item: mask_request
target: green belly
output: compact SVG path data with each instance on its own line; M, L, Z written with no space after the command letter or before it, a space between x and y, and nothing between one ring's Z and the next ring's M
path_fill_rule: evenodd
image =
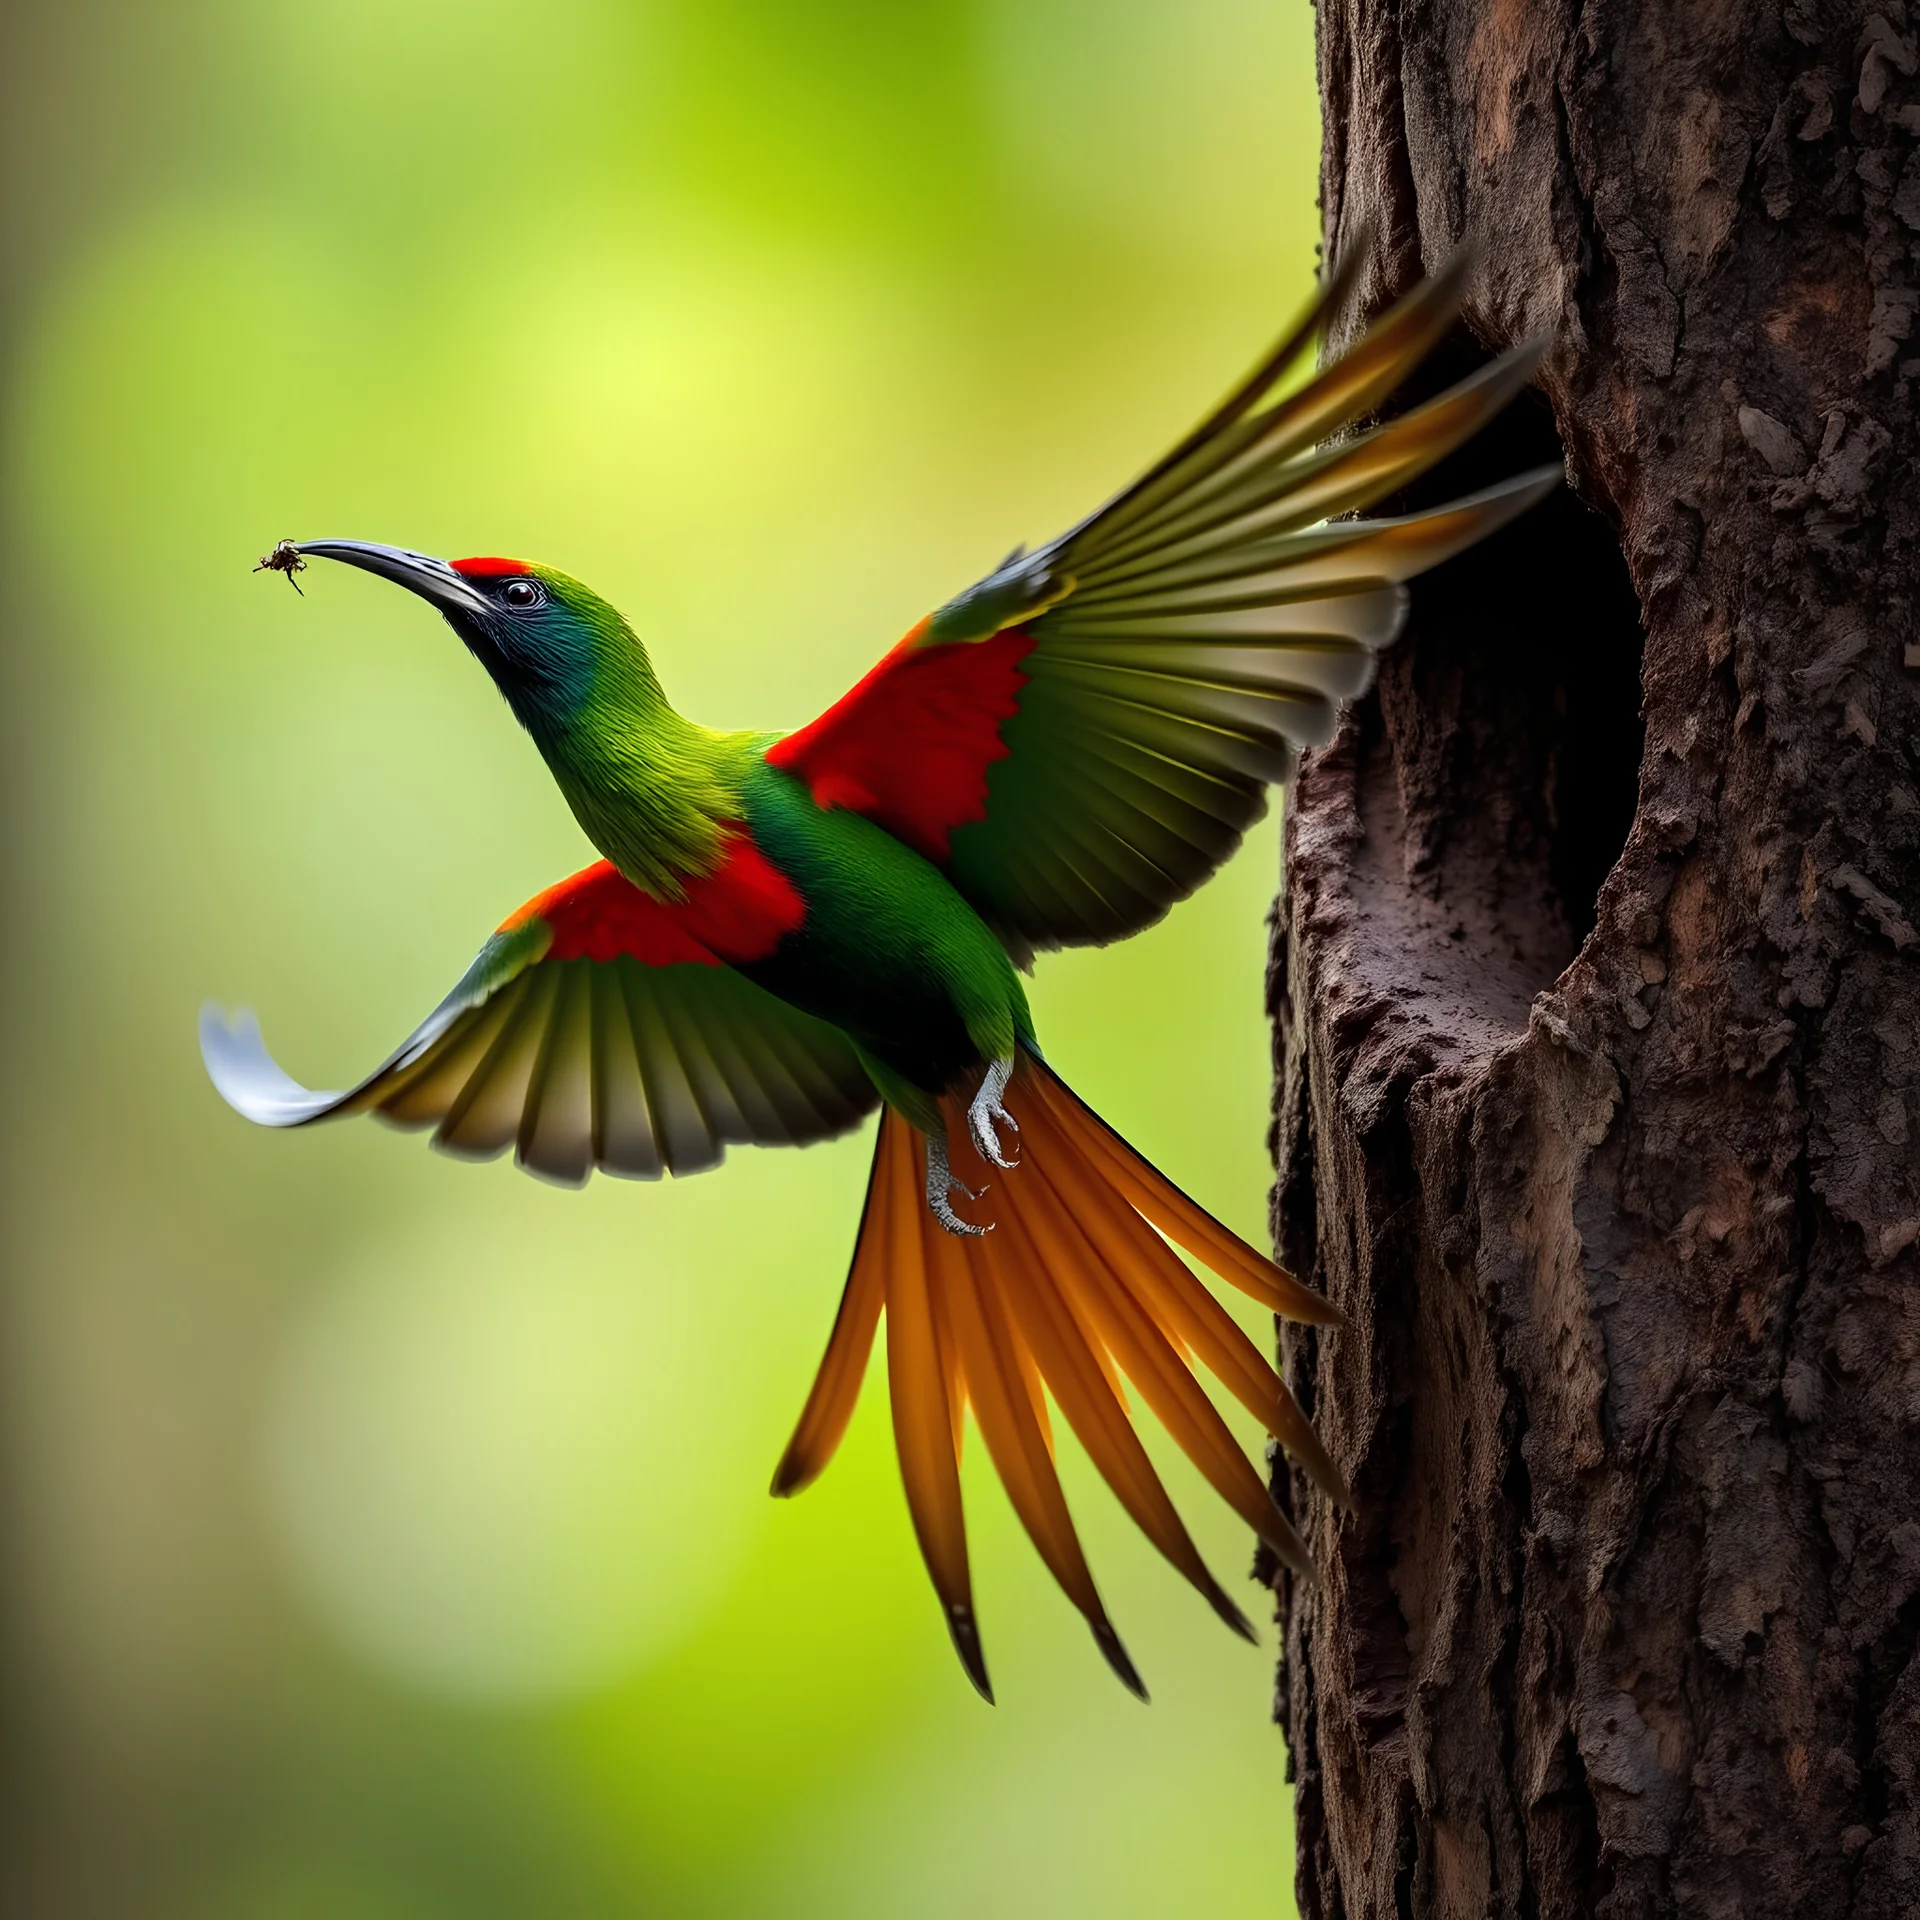
M795 885L806 905L806 921L769 956L739 969L768 990L839 1027L869 1056L923 1091L938 1092L964 1079L987 1058L1009 1056L1017 1040L1032 1041L1031 1021L1019 976L991 930L937 868L860 814L818 808L802 782L762 765L747 790L747 823L762 854Z

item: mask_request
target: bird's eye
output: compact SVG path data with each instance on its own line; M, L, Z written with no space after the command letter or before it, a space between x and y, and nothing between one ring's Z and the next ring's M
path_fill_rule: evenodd
M544 597L541 589L535 582L523 579L516 579L508 582L502 590L502 597L506 605L517 610L527 610L539 605Z

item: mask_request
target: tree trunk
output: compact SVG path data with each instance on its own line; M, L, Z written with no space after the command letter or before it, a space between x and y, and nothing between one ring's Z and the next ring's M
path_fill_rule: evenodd
M1417 586L1413 624L1332 746L1307 758L1288 804L1286 890L1275 935L1277 1241L1354 1319L1350 1333L1287 1332L1285 1364L1358 1496L1352 1515L1283 1482L1324 1569L1324 1585L1286 1584L1280 1709L1298 1776L1299 1901L1306 1916L1835 1915L1911 1920L1920 1901L1920 665L1913 606L1920 493L1912 393L1920 192L1920 59L1900 1L1785 0L1319 0L1327 242L1373 230L1372 308L1471 237L1480 259L1447 374L1542 330L1556 340L1538 395L1422 497L1564 450L1576 492Z

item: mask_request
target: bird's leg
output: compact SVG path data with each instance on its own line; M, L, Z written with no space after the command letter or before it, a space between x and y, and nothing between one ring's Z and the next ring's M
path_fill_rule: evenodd
M956 1194L968 1200L977 1199L985 1190L974 1191L955 1179L951 1172L944 1132L926 1135L926 1203L935 1217L948 1232L964 1236L980 1236L991 1229L962 1220L953 1210L950 1197Z
M1003 1169L1011 1169L1016 1163L1003 1156L996 1127L1002 1124L1017 1136L1018 1124L1001 1103L1001 1096L1009 1083L1015 1062L1011 1057L991 1061L968 1111L968 1128L973 1141L983 1159Z

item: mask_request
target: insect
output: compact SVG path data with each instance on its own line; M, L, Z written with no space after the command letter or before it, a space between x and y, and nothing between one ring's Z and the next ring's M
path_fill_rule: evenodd
M253 571L267 570L284 574L297 593L304 594L294 576L308 565L296 545L290 539L281 539L258 563Z

